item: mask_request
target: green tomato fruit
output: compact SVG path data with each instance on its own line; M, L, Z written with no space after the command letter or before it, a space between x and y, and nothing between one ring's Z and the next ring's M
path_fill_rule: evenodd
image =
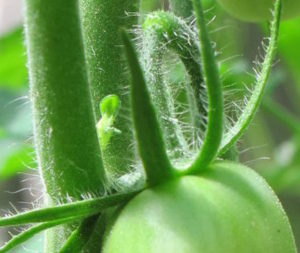
M280 203L275 194L263 179L253 171L243 166L232 163L217 163L209 170L198 176L188 176L145 190L129 202L124 208L108 233L104 246L104 253L296 253L295 243L288 219L282 208Z
M237 18L246 21L250 21L254 22L266 20L270 20L272 16L271 13L274 4L274 0L218 0L222 7L226 10L232 15ZM282 0L282 15L283 19L291 18L295 17L300 14L300 0Z

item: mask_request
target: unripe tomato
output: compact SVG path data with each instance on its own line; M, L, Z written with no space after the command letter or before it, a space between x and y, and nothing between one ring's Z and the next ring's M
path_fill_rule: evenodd
M276 196L264 180L253 171L243 166L232 163L218 163L205 173L198 176L187 176L155 187L144 191L138 195L127 204L108 233L104 246L104 253L296 253L294 240L288 220Z
M218 0L221 5L226 10L235 17L245 21L260 21L267 20L271 19L271 11L273 7L275 0ZM282 0L282 15L283 19L292 18L300 14L300 0Z

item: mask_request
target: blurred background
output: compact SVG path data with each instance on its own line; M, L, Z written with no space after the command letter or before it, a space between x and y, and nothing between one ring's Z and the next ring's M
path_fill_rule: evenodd
M247 133L239 144L240 160L263 175L279 196L291 222L299 249L300 247L300 110L300 18L282 22L281 28L277 60L274 65L265 96L264 103ZM0 212L1 216L32 208L40 205L43 195L42 184L39 177L34 156L30 104L27 72L26 67L26 53L23 35L22 16L23 9L22 0L0 0ZM267 35L267 24L254 24L242 22L235 19L222 10L215 0L204 0L207 18L211 35L216 44L220 69L226 93L225 100L231 101L242 101L254 82L253 69L256 60L263 55L262 43ZM142 0L142 9L141 22L148 12L158 9L169 9L168 1L158 0ZM43 252L42 248L43 242L41 234L12 252ZM185 74L180 63L173 62L167 77L172 85L185 80ZM10 230L0 229L0 245L11 238L11 234L18 234L18 230L10 227Z
M26 61L25 46L23 38L23 0L0 0L0 212L1 216L11 213L16 213L16 210L21 211L37 205L42 194L40 181L37 173L32 144L32 130L30 104L28 96L28 80L26 66ZM29 242L12 252L42 252L42 235ZM13 235L21 231L13 227L9 231L5 229L0 229L0 241L1 245Z

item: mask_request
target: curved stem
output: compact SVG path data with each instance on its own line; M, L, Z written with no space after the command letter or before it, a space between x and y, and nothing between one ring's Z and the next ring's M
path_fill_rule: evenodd
M193 5L197 22L199 36L201 56L204 80L207 88L208 98L208 119L204 142L203 143L199 154L193 164L183 173L198 173L202 170L206 169L210 162L216 157L222 137L223 129L223 102L222 87L215 58L210 39L209 38L205 23L204 14L200 0L193 0Z
M51 228L57 226L69 223L72 223L78 219L71 217L73 218L70 218L58 220L47 222L34 226L23 232L19 234L13 238L7 243L2 247L0 249L0 253L5 253L25 242L37 234L43 231Z
M238 120L235 124L225 135L220 148L218 154L221 155L227 151L242 135L245 131L251 122L254 117L263 97L263 95L270 72L272 64L273 59L275 55L276 47L278 36L280 22L281 10L281 0L276 0L274 12L274 16L273 20L271 24L271 36L269 40L269 44L267 49L265 58L262 64L261 72L257 77L256 85L246 107L244 109Z
M143 32L143 41L141 55L141 61L145 70L145 76L152 95L153 102L156 106L159 117L162 119L162 124L165 134L167 146L168 150L188 150L188 145L180 127L175 121L176 117L173 100L170 93L168 85L165 83L163 71L163 56L168 48L178 55L185 67L190 78L190 86L186 87L189 103L189 111L191 112L192 132L192 136L199 136L201 123L203 127L206 116L206 110L204 105L205 89L201 86L203 82L200 65L200 54L195 33L191 29L183 20L175 16L171 13L165 12L156 12L149 15L142 26Z
M114 128L119 130L119 134L112 134L108 144L102 150L103 160L105 168L112 180L129 172L135 161L135 152L133 142L133 136L130 109L129 96L129 76L126 70L126 63L123 55L122 46L122 42L119 31L121 27L127 29L131 29L137 24L138 18L137 13L139 5L139 0L79 0L82 18L82 26L88 71L94 110L97 120L100 120L100 102L104 97L114 94L120 99L120 112L114 121Z

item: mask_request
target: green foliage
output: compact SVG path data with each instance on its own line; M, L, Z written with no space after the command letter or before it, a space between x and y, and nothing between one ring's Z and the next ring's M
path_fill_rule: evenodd
M29 167L34 169L36 164L35 164L33 156L34 150L32 146L24 144L25 145L18 145L14 148L8 149L6 149L7 153L5 155L4 151L1 155L0 160L3 163L0 163L0 180L4 180L8 178L13 176L19 172L25 171ZM1 144L0 145L1 146L6 146L5 142Z
M19 28L1 37L0 42L0 59L1 57L0 66L0 87L14 90L24 88L27 83L27 73L25 65L26 59L24 52L23 37L23 29Z
M282 22L280 30L280 35L278 43L278 49L283 58L290 69L294 78L295 78L297 86L296 87L298 92L299 92L300 82L300 72L299 74L300 64L299 60L300 56L300 50L298 42L300 41L300 32L298 28L299 28L300 22L300 18L296 18L298 19L293 19L288 21Z
M271 9L274 2L273 0L250 0L252 1L246 0L218 0L223 7L231 14L235 17L242 20L255 22L269 19L271 15ZM292 18L299 15L300 11L300 5L299 1L287 0L282 1L283 6L282 11L283 17L284 19L288 18Z
M0 124L1 128L0 132L0 182L14 176L20 172L24 172L29 168L36 168L36 162L35 162L33 146L29 138L32 133L31 116L29 104L24 104L24 94L23 87L20 87L21 91L16 89L11 90L5 88L0 90ZM20 96L23 99L19 99Z

